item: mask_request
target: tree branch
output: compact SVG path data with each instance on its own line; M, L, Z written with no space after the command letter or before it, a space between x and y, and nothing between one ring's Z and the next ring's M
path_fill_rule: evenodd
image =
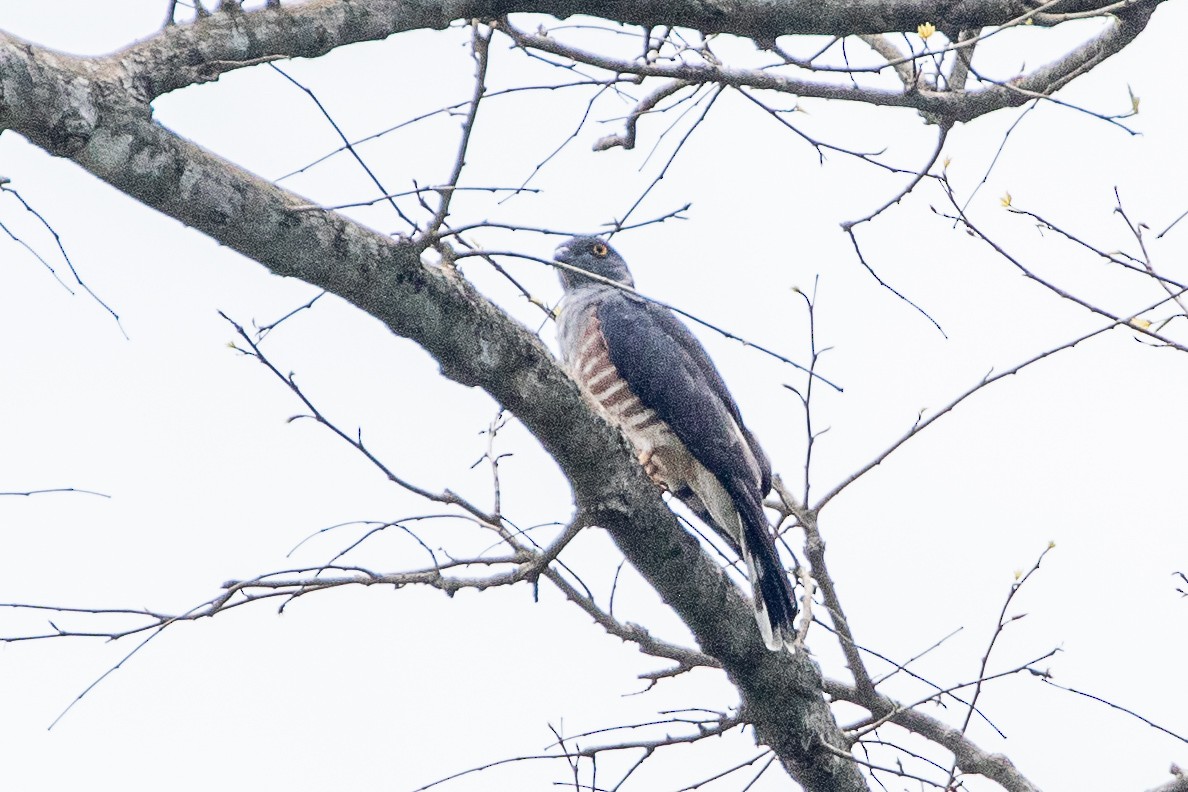
M873 707L872 713L881 717L890 715L889 720L944 747L953 754L957 765L964 773L981 775L997 783L1009 792L1040 792L1014 766L1007 757L1001 754L991 754L978 746L956 729L917 710L907 709L890 698L877 693L869 697L850 685L826 679L824 688L830 696L866 707Z
M760 0L722 0L713 4L698 2L561 0L513 3L496 0L466 0L454 3L407 0L357 0L346 5L335 0L314 0L298 5L208 16L187 25L170 25L157 35L108 58L73 59L63 55L55 66L81 69L90 78L119 82L143 102L188 85L210 81L229 71L282 58L315 58L346 44L379 40L400 32L421 29L443 29L458 19L491 19L519 12L550 14L559 18L583 14L647 28L674 25L711 33L728 33L765 41L792 34L861 35L915 30L922 20L941 17L956 30L1015 24L1038 11L1022 2L993 3L977 0L934 6L906 0L890 3L874 2L771 3ZM912 83L897 90L797 79L765 69L743 69L717 64L663 64L618 59L578 49L547 35L514 35L520 45L619 73L662 77L692 84L715 84L769 89L807 97L860 101L876 105L915 108L933 118L964 122L1001 108L1019 106L1038 96L1047 96L1129 44L1146 25L1161 0L1128 0L1109 4L1071 0L1060 5L1062 14L1097 15L1112 13L1113 21L1104 31L1061 58L1010 81L974 91L929 90ZM0 64L5 51L24 43L0 33Z
M444 375L464 385L481 387L518 417L557 462L573 486L580 524L597 524L607 529L624 554L690 628L703 651L718 660L737 689L759 739L772 748L791 775L808 790L853 791L868 789L858 767L822 747L847 745L822 693L820 669L804 654L773 653L764 648L745 597L680 525L638 463L623 437L589 409L574 384L533 334L510 319L454 272L421 263L422 243L390 239L331 212L293 210L312 202L267 182L153 123L144 91L129 94L127 72L96 69L95 64L0 38L0 71L6 78L0 121L54 155L67 157L111 186L256 261L278 275L298 278L335 294L383 322L395 334L412 339L437 359ZM333 4L330 16L357 13L363 4Z

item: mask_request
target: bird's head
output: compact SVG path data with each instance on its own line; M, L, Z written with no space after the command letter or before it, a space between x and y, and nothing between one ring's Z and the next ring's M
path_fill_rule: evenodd
M600 238L593 236L578 236L570 239L558 246L553 257L556 261L620 284L634 287L634 282L626 264L616 251ZM562 284L566 291L593 282L574 270L558 267L558 273Z

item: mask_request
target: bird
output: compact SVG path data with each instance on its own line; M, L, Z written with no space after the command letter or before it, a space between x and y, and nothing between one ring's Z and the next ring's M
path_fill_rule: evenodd
M770 463L754 435L744 425L738 406L703 346L671 310L635 293L633 279L624 259L599 236L576 236L557 247L554 257L564 293L556 315L558 343L566 370L602 414L628 438L649 476L688 506L692 512L722 535L747 565L756 620L765 645L771 650L794 649L797 606L791 583L779 558L771 528L763 511L763 499L773 486Z

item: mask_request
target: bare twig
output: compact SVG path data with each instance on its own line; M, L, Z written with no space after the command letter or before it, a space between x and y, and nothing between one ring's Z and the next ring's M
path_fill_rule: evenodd
M1188 736L1183 735L1154 722L1140 714L1128 708L1089 693L1067 686L1062 685L1056 682L1049 676L1045 675L1040 678L1044 683L1061 690L1084 697L1131 716L1156 730L1164 733L1183 743L1188 744Z
M764 346L749 340L673 305L640 293L632 287L610 280L584 270L577 270L586 278L634 294L647 301L666 308L722 336L740 343L745 347L753 349L807 374L840 392L845 391L842 387L804 366ZM561 269L574 270L572 265L549 259L544 259L514 251L495 251L486 250L458 254L458 258L473 256L506 256L525 259Z
M901 709L886 713L874 720L853 726L850 736L856 740L876 730L885 723L892 721L899 712L914 710L927 702L938 701L946 695L971 687L975 687L975 693L968 706L966 717L966 727L961 730L964 733L972 714L976 709L976 699L985 683L1007 677L1017 675L1025 671L1035 674L1043 674L1032 667L1037 663L1050 658L1057 653L1058 649L1052 649L1033 659L1003 671L992 674L986 674L984 664L978 677L974 680L950 685L910 704L900 705Z
M805 533L805 553L812 568L812 576L820 590L834 627L840 639L841 648L846 658L847 666L853 675L856 688L861 692L874 696L874 686L856 645L836 587L829 572L825 559L825 543L818 529L816 512L805 512L801 516L801 525Z
M1144 232L1148 228L1145 224L1132 221L1123 206L1118 189L1115 187L1114 192L1116 204L1115 211L1122 218L1138 245L1142 254L1141 265L1144 272L1160 285L1173 301L1180 307L1182 314L1188 316L1188 309L1183 300L1184 286L1178 283L1173 283L1157 274L1155 270L1143 236Z
M356 150L341 128L313 91L302 84L274 63L269 63L268 66L301 91L312 101L340 139L344 147L351 155L370 180L379 190L382 195L390 195L391 191L386 189L374 172L367 164ZM403 212L394 200L388 199L388 204L399 217L415 231L417 224Z
M973 395L992 383L1014 375L1026 368L1058 353L1072 348L1096 336L1100 335L1121 325L1132 326L1128 319L1117 319L1111 323L1079 336L1070 341L1037 354L1021 363L991 376L987 376L926 419L917 421L908 432L868 463L850 475L826 494L812 507L814 511L819 511L838 494L851 484L884 462L889 456L922 431L953 410ZM1148 310L1166 301L1165 299L1147 309Z
M102 308L113 318L122 335L127 338L127 333L124 329L119 314L106 302L83 280L66 250L64 243L60 235L50 222L38 211L32 207L18 191L9 186L7 178L0 181L0 192L12 195L38 222L52 237L59 253L70 272L76 284L81 288ZM67 290L74 293L61 279L51 265L27 243L12 233L7 227L0 223L0 229L29 252L42 263Z
M974 687L974 691L960 729L961 734L966 734L985 681L992 677L987 677L986 672L989 660L997 641L1007 626L1019 617L1007 617L1007 612L1015 596L1040 567L1044 558L1056 546L1050 542L1040 554L1032 567L1025 573L1017 577L1004 600L995 628L980 663L977 682ZM946 788L950 787L956 779L958 767L956 759L950 771Z
M912 179L895 195L869 214L859 219L841 223L842 229L853 236L853 231L855 227L871 220L899 202L905 197L925 178L931 176L929 172L938 160L945 144L951 125L943 122L938 129L937 140L932 153L926 164L917 171Z
M486 77L489 59L489 46L493 30L474 21L472 25L471 49L475 62L475 87L462 128L462 132L455 161L449 178L444 189L440 189L440 203L426 232L431 237L436 235L442 227L448 215L450 204L465 165L470 140L480 103L486 91Z
M907 709L888 697L876 693L873 699L859 693L856 688L827 678L824 683L825 691L834 698L854 703L864 707L873 706L875 714L879 715L896 710L890 721L939 745L953 753L963 773L981 775L993 780L1009 792L1040 792L1037 788L1017 770L1006 756L984 750L967 737L945 723L922 713L916 709Z
M680 80L673 80L661 86L645 97L636 105L627 117L623 133L606 136L595 142L593 146L595 151L603 151L615 147L621 147L628 150L634 148L636 139L636 129L638 121L643 115L652 111L660 102L684 89L689 84Z
M1010 253L1002 246L980 230L957 204L948 180L942 175L941 181L945 188L946 194L956 213L948 218L958 221L976 237L985 243L1029 279L1063 298L1112 321L1111 327L1119 325L1126 325L1132 330L1148 337L1162 345L1188 353L1188 346L1164 335L1141 322L1134 321L1143 314L1171 300L1188 289L1182 289L1175 295L1163 299L1148 307L1126 316L1109 311L1064 289L1039 275Z
M274 321L261 325L256 325L256 337L258 342L262 342L271 331L287 320L301 312L312 308L314 304L324 296L328 292L322 291L318 291L320 292L303 304L289 311Z
M47 488L23 491L14 491L0 492L0 496L17 496L26 497L35 495L57 493L74 493L92 495L110 499L111 495L95 491L71 487L61 487L57 488Z
M636 644L645 653L653 656L666 658L691 667L720 667L720 663L709 655L655 638L642 626L629 623L622 623L605 611L598 607L591 596L582 593L555 571L547 568L541 574L559 588L566 597L592 617L607 633Z
M925 310L882 279L867 261L858 242L854 229L850 228L845 230L851 242L860 263L875 280L881 286L902 301L913 308L925 318L946 338L948 337L938 322Z
M257 342L250 337L244 328L221 311L221 316L232 326L247 345L247 349L236 347L240 352L256 359L292 391L309 411L309 417L326 427L333 433L353 447L365 457L391 481L409 492L432 501L457 506L485 523L497 523L498 519L456 494L448 490L441 493L434 493L417 486L397 475L380 460L364 445L360 432L353 437L326 418L298 386L293 375L285 375L263 354Z
M675 161L677 157L694 132L703 122L721 94L721 87L709 93L708 101L697 119L691 124L673 150L665 164L653 180L642 192L635 201L617 221L615 230L619 230L652 191L666 176L669 169Z
M850 753L825 743L821 741L820 745L826 750L833 754L847 758L859 765L866 767L872 771L885 772L900 777L915 780L934 788L947 789L943 785L931 779L907 772L901 768L892 768L880 766L857 758Z

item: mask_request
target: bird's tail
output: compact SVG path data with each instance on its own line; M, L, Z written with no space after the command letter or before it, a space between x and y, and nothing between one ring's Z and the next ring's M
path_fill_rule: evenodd
M777 651L786 647L791 650L796 636L795 620L798 610L792 586L780 561L771 529L763 512L761 504L752 493L732 493L741 521L741 554L746 564L753 591L753 601L759 628L765 643L770 650Z

